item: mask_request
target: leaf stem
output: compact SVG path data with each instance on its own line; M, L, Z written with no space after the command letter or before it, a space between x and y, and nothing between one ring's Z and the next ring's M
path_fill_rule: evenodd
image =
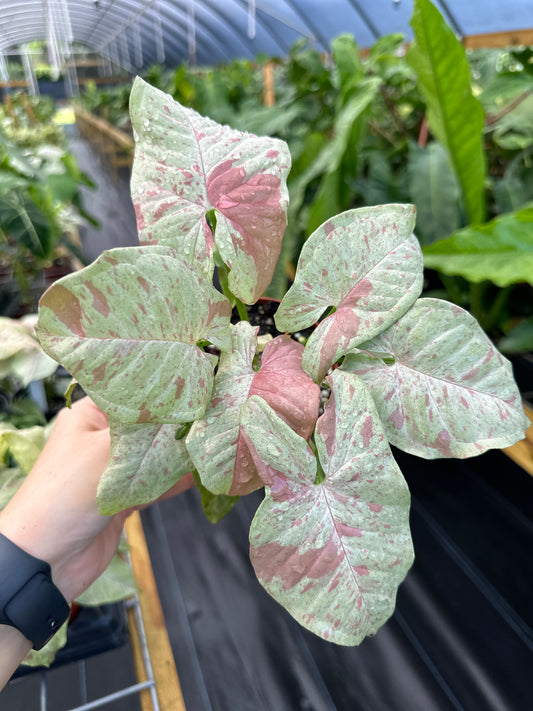
M229 288L228 277L229 270L225 264L218 265L218 276L222 292L229 300L232 306L236 306L241 321L249 322L249 318L246 305L233 294Z
M484 330L488 332L494 328L498 321L502 311L508 299L510 293L514 285L510 285L499 289L498 293L487 315L483 324Z
M483 306L483 298L486 286L484 283L471 283L470 288L470 310L472 315L483 325L484 320L483 315L484 315Z
M249 318L246 306L244 303L235 297L235 304L241 321L249 322Z

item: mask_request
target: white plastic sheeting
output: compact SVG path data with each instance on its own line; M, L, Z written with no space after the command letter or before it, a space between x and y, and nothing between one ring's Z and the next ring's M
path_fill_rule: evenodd
M69 56L71 42L79 42L127 70L134 71L160 61L174 66L184 61L194 64L216 64L236 58L252 58L261 53L270 56L284 56L296 40L307 37L319 51L327 51L332 38L343 32L352 32L361 48L370 46L381 36L398 32L411 37L409 22L412 12L412 0L0 0L0 53L8 54L31 40L47 39L59 61ZM533 0L433 0L459 37L533 29Z

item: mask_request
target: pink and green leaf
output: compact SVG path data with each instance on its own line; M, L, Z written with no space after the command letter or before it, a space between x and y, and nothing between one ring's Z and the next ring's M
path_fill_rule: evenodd
M105 252L91 265L56 282L41 298L37 333L44 350L66 368L102 410L112 418L126 424L187 422L201 417L210 399L216 357L203 352L196 344L204 339L223 349L229 343L231 306L227 300L172 249L158 246L138 248L123 248Z
M320 392L318 387L301 368L303 346L287 336L280 336L267 343L262 355L261 367L257 373L253 370L253 360L257 345L256 329L242 321L234 327L232 352L222 353L211 402L206 411L203 419L195 422L187 437L188 450L206 488L217 494L243 495L263 486L241 432L241 410L249 396L258 395L268 402L278 415L305 439L309 438L313 430L318 414Z
M326 479L315 485L317 462L309 445L285 424L262 399L251 397L243 409L243 427L258 470L266 486L266 495L255 516L250 531L250 554L258 579L268 592L304 626L325 639L339 644L354 645L379 628L393 612L397 589L414 559L409 529L409 491L393 458L370 396L362 381L349 374L336 371L331 377L332 395L317 425L316 440L319 458Z
M341 367L364 379L373 397L390 442L402 450L429 459L444 457L464 458L480 454L488 449L506 447L523 438L527 424L517 386L513 378L511 365L496 349L470 314L453 304L436 299L423 298L418 300L410 310L387 331L362 346L361 352L348 355Z
M262 138L222 126L177 103L168 95L137 78L134 83L130 100L130 110L136 143L132 177L132 193L141 243L163 243L176 248L208 278L213 272L213 251L215 246L226 265L230 267L229 287L236 296L246 303L254 303L269 285L278 259L285 230L288 199L286 180L290 167L290 154L285 142L271 138ZM214 208L217 216L214 238L206 220L206 213Z
M311 326L318 321L327 309L334 307L335 311L321 322L309 338L303 360L303 367L317 382L321 381L332 364L353 347L383 331L404 313L421 293L423 276L423 257L417 240L412 234L415 218L415 207L408 205L388 205L351 210L332 218L313 233L303 247L298 264L295 282L285 296L275 317L277 328L282 331L293 331Z
M112 515L126 508L148 504L159 498L187 473L192 471L194 467L189 457L183 440L176 440L176 425L166 424L126 424L110 421L111 449L109 462L100 480L98 488L98 502L99 512L104 515Z
M251 491L262 485L257 479L255 469L245 453L239 451L239 415L241 407L247 398L255 375L252 365L257 345L257 330L244 321L233 327L231 349L221 353L219 368L215 379L212 397L203 417L194 422L186 438L187 449L205 487L214 494L227 494L232 487L236 474L236 469L241 469L240 479L248 481Z

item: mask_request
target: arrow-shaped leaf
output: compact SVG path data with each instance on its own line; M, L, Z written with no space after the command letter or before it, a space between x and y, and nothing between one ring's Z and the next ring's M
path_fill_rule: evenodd
M414 33L414 40L406 56L407 61L417 74L418 85L427 102L427 116L430 129L447 150L449 158L462 189L466 211L471 223L483 222L485 215L485 189L486 169L483 145L484 112L481 103L472 93L470 69L464 48L433 3L428 0L415 0L411 23Z
M101 477L98 488L98 502L99 512L104 515L112 515L126 508L148 504L159 498L187 473L192 471L194 467L189 457L183 440L176 440L176 425L166 424L140 424L126 425L116 422L110 422L111 449L109 462Z
M511 365L496 349L469 313L446 301L425 298L419 300L402 318L387 331L364 345L365 353L349 354L341 367L364 379L371 392L390 442L404 451L426 458L453 457L462 458L477 455L489 449L510 446L523 437L527 424L517 386L513 378ZM371 353L389 355L385 360Z
M333 218L316 230L304 244L298 264L295 281L284 298L275 316L276 326L281 331L294 331L314 325L329 307L335 307L336 311L321 322L309 339L303 357L303 368L319 383L331 365L352 348L387 328L411 306L422 290L423 270L422 256L418 242L412 233L415 217L415 207L408 205L386 205L347 211Z
M210 398L216 357L203 352L195 344L202 339L224 348L230 338L230 303L172 249L154 246L141 248L122 248L103 253L93 264L56 282L41 298L37 332L44 349L70 372L100 408L113 419L126 423L173 423L190 421L202 415Z
M319 458L326 477L321 484L315 484L316 459L306 442L290 429L261 399L254 397L246 403L247 416L244 428L259 471L266 485L266 495L255 516L250 531L251 559L260 582L302 625L324 638L339 644L352 645L360 643L366 635L374 633L393 612L397 588L412 562L413 555L408 523L409 495L405 482L392 456L369 394L361 380L342 372L334 372L331 379L333 395L317 425L316 438Z
M257 373L253 370L253 361L257 345L256 329L242 321L233 328L233 349L226 353L222 353L212 398L203 418L194 423L187 437L187 448L205 486L216 494L244 495L264 485L258 476L247 446L241 435L241 409L250 396L258 395L268 402L278 415L305 439L311 435L318 415L320 389L301 368L303 346L287 336L280 336L267 343L262 355L261 367Z
M472 282L478 283L489 280L501 287L521 282L526 282L533 286L533 204L529 204L516 212L502 215L482 225L470 226L458 232L423 249L425 265L449 275L459 275Z
M246 303L254 303L269 285L278 259L285 227L288 198L286 179L290 166L290 154L285 143L277 139L261 138L219 125L180 105L169 96L137 78L134 83L130 100L130 112L136 140L136 146L132 177L132 193L141 243L164 243L176 248L209 279L213 270L213 238L205 216L212 209L218 211L214 242L224 262L230 267L229 286L235 295Z

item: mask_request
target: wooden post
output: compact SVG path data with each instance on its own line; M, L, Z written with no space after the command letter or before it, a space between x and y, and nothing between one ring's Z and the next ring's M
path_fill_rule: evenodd
M531 421L531 425L526 432L525 438L510 447L505 448L501 450L533 477L533 409L524 404L524 411Z
M186 711L185 705L178 677L156 585L139 512L137 510L126 521L125 526L134 574L139 586L139 601L141 609L158 700L161 711ZM139 658L139 641L133 636L132 645L136 659L135 664L140 682L142 679L144 666ZM152 711L153 705L148 694L142 694L142 711Z
M4 103L6 107L6 111L8 115L12 120L15 127L17 127L19 124L18 118L10 95L6 92L4 99Z
M269 61L264 65L263 74L263 94L264 106L271 107L275 105L274 71L274 61Z
M22 92L20 96L22 104L30 122L32 125L36 125L37 121L33 107L30 102L26 93Z

